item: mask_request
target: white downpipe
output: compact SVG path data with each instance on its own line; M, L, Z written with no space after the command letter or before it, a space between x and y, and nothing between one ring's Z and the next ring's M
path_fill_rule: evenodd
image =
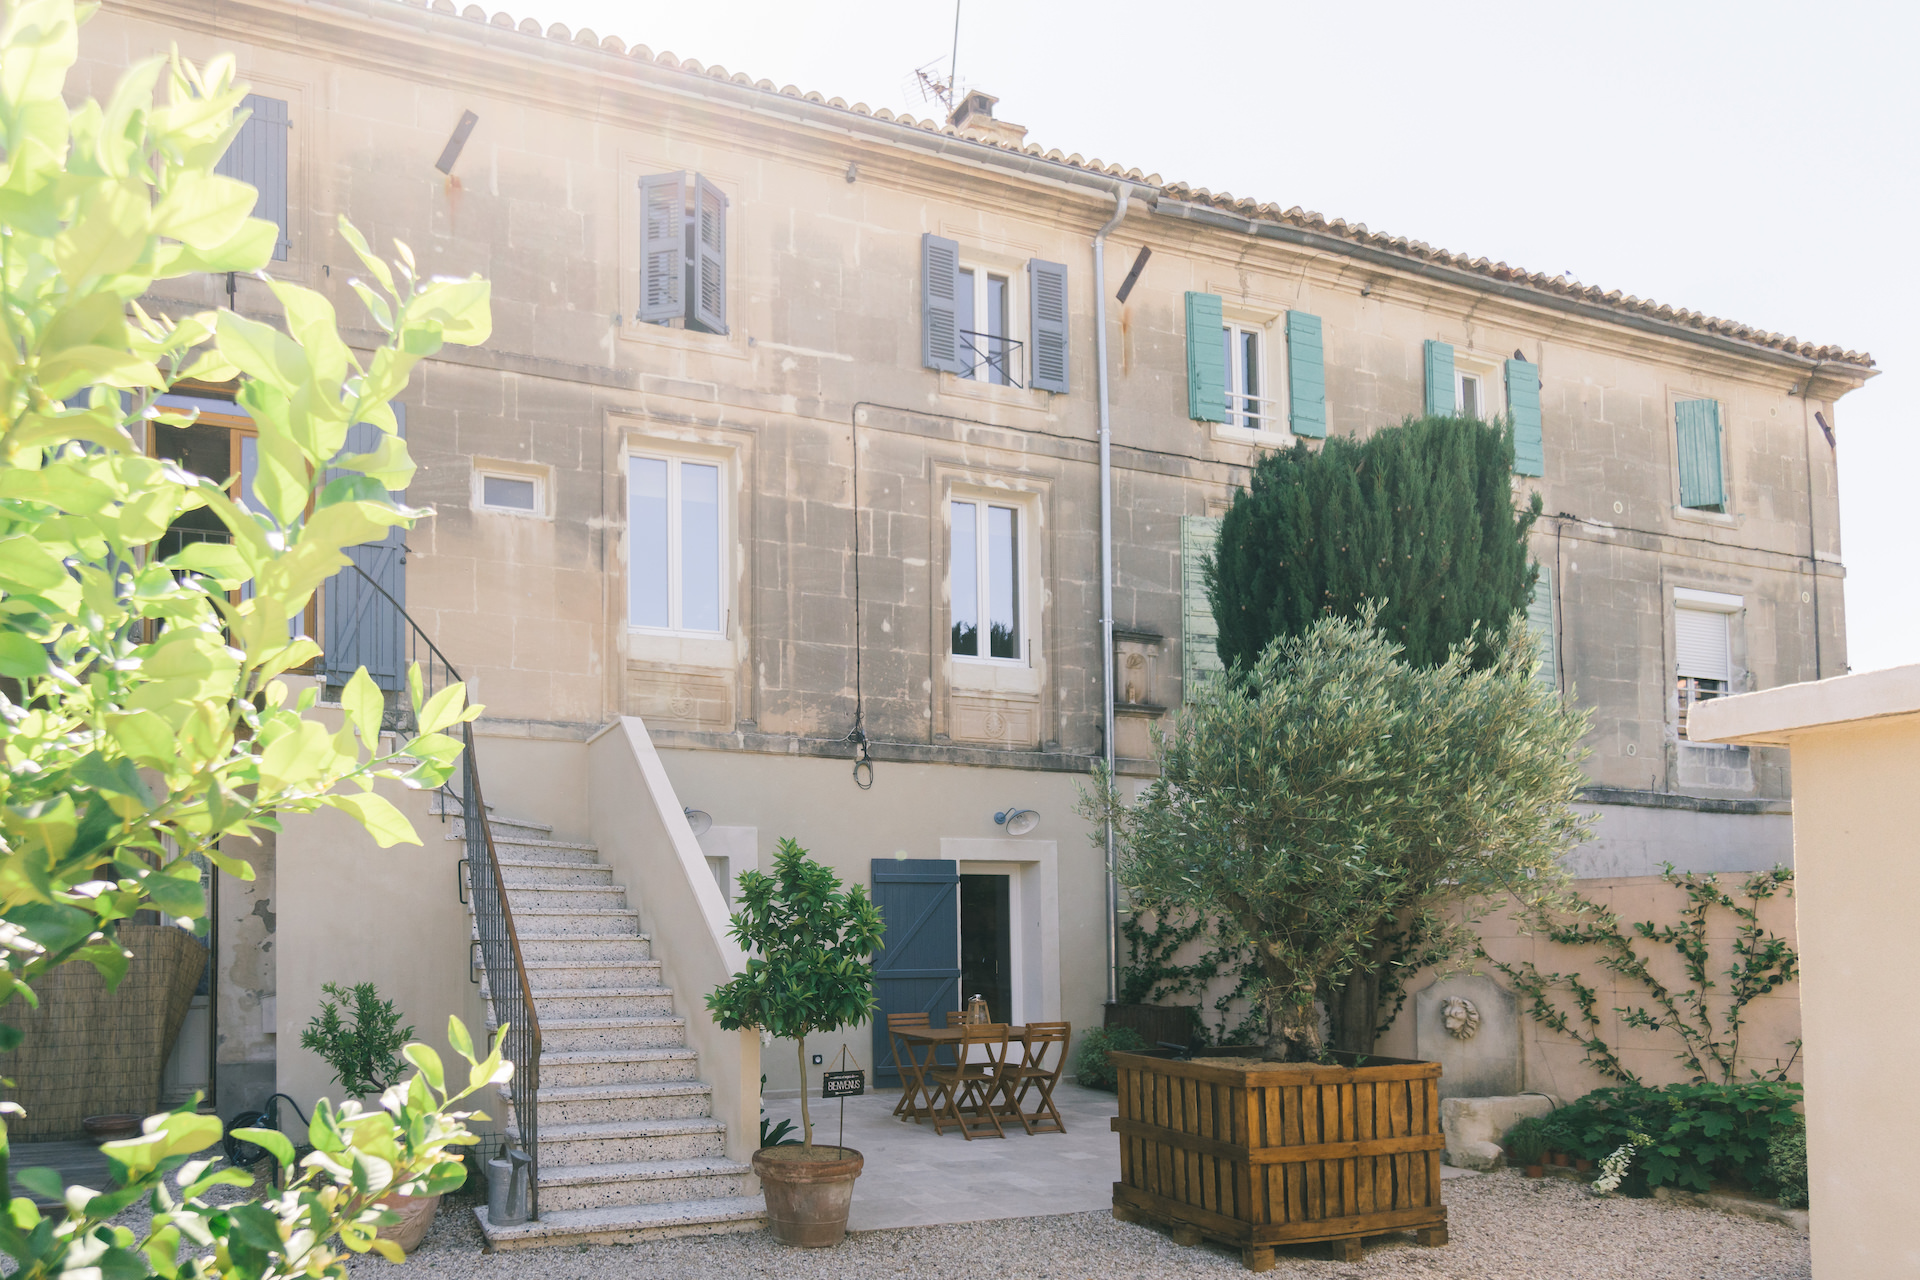
M1130 193L1125 185L1115 184L1116 211L1093 237L1094 264L1100 507L1101 608L1103 689L1103 736L1105 767L1111 784L1115 762L1115 720L1112 537L1112 488L1104 253L1106 238L1128 212ZM1117 1001L1118 891L1114 829L1110 820L1105 825L1106 879L1107 1003Z

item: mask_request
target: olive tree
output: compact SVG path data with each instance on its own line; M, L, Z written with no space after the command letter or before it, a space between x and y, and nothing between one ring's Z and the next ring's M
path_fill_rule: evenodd
M1358 619L1322 619L1300 636L1273 642L1250 669L1206 687L1156 743L1159 773L1129 805L1106 778L1085 807L1113 822L1120 849L1119 876L1136 907L1219 918L1227 940L1250 946L1268 1022L1267 1058L1306 1061L1325 1053L1318 1007L1355 968L1375 973L1396 959L1379 942L1395 934L1421 938L1423 959L1457 947L1471 921L1506 894L1532 900L1562 883L1558 859L1578 841L1582 826L1569 804L1583 780L1578 764L1584 719L1532 678L1536 657L1523 627L1514 627L1489 665L1477 666L1471 641L1431 668L1405 663L1368 608Z

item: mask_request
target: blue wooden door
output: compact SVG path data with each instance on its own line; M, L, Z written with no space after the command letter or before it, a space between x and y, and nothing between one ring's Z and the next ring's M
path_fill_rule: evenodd
M878 1002L873 1021L874 1084L899 1087L900 1079L885 1027L888 1013L926 1011L937 1025L944 1025L944 1013L958 1009L960 976L957 862L944 860L903 860L888 858L871 861L872 894L884 920L883 946L876 959L875 991Z
M344 685L363 664L379 688L395 693L405 688L404 628L400 610L406 606L405 562L407 529L394 525L382 540L346 548L347 556L392 599L373 589L359 573L343 569L325 583L323 638L325 681L330 685ZM369 453L379 445L381 429L365 422L350 427L343 454ZM401 435L405 439L404 405L393 404ZM393 493L395 502L404 502L404 493Z

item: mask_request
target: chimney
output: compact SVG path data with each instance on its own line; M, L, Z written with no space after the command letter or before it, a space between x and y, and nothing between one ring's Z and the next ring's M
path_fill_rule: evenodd
M967 91L949 119L949 123L964 136L977 140L1018 147L1022 144L1027 131L1026 127L993 118L993 107L1000 99L980 91Z

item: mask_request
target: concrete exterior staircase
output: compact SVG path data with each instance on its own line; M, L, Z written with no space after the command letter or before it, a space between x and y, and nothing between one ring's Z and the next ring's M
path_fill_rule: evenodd
M712 1099L657 959L626 894L591 845L555 841L549 826L490 815L494 844L520 940L542 1036L538 1105L538 1220L512 1226L491 1226L484 1206L475 1210L491 1248L630 1242L678 1236L756 1230L765 1222L765 1206L750 1166L725 1157L726 1124L713 1117ZM513 1143L520 1143L513 1110L504 1096L499 1114ZM447 838L465 841L459 822Z

